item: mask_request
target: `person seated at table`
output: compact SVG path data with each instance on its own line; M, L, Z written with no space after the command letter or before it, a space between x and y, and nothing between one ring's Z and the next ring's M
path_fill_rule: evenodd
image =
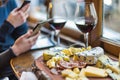
M22 35L26 33L28 29L28 25L26 24L26 20L28 16L29 13L28 13L30 6L30 4L27 5L22 8L23 9L18 10L17 5L15 0L0 0L0 52L2 52L6 50L11 46L13 45L15 40ZM3 27L1 26L4 25Z
M10 48L14 43L16 39L27 32L28 28L26 22L26 20L28 16L28 11L30 7L30 4L28 4L22 8L23 9L17 10L20 8L16 8L17 6L15 2L15 0L0 0L0 54L4 51ZM0 78L2 74L2 76L8 76L12 79L10 80L13 80L13 77L15 77L13 72L10 66L11 65L7 66L4 69L4 71L0 72Z
M39 33L31 37L32 33L32 31L27 31L29 32L25 34L20 37L15 41L14 45L5 51L0 54L0 73L2 73L5 67L9 66L10 60L13 58L18 56L31 49L31 48L35 43L40 33L38 32Z

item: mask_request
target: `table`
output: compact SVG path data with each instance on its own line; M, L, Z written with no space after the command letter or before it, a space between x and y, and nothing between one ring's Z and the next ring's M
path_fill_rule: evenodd
M29 51L24 54L21 55L17 57L12 59L10 62L12 68L15 74L19 79L21 74L18 72L27 71L31 71L32 69L32 65L35 59L36 59L40 56L41 56L44 49L40 50L35 50ZM68 42L77 43L79 42L76 40L74 40L68 37L62 35L59 37L65 38L65 40L69 40L67 39L71 40L66 42L69 44L72 44ZM42 33L41 32L41 36L46 36L46 34ZM43 27L43 31L44 33L44 29ZM79 44L81 44L80 42Z
M40 50L31 50L27 52L26 53L12 59L10 63L13 70L15 74L18 78L19 79L21 75L22 71L32 71L32 66L34 62L34 60L41 56L44 50L45 50L47 49L44 49ZM111 55L108 56L112 56L112 58L116 59L116 57L115 57ZM109 79L104 79L107 80L111 80Z
M42 51L40 50L34 50L36 51L31 51L25 53L25 54L18 56L20 57L13 58L10 62L12 68L15 74L18 78L20 78L20 74L21 76L20 72L25 71L31 71L32 69L32 65L35 59L37 59L40 55L41 57Z

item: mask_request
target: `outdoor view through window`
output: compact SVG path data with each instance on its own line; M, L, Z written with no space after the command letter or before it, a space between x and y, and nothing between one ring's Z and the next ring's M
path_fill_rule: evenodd
M104 7L103 11L104 9L103 13L104 11L103 22L103 37L107 38L115 42L117 42L117 44L120 44L120 0L104 0L104 4L103 7L104 5L103 9Z

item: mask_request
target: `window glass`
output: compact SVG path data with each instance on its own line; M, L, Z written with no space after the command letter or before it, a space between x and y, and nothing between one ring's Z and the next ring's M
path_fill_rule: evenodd
M103 30L103 37L107 38L115 42L117 42L117 44L120 44L120 0L104 0L104 4L103 9L104 7L103 11L104 9L103 14L104 12L103 21L103 27L104 25Z

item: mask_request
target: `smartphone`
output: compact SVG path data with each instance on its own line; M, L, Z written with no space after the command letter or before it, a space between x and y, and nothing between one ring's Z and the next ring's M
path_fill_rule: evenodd
M33 32L31 36L33 36L37 34L40 30L40 28L43 26L41 24L37 24L33 29Z
M49 20L42 21L37 24L33 29L33 32L31 36L33 36L38 33L38 30L39 32L41 27L43 27L41 26L47 22L51 21L53 19L47 19Z
M23 4L21 6L18 10L19 10L32 1L28 0L24 0Z

